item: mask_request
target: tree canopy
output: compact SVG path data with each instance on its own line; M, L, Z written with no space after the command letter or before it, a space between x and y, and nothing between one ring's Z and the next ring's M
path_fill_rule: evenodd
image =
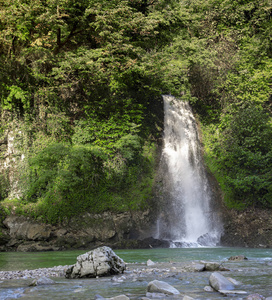
M0 107L1 119L0 134L4 136L13 126L21 128L25 134L20 138L20 148L26 157L19 176L22 187L21 205L38 215L57 201L56 191L62 194L60 207L51 213L51 223L61 216L61 207L76 197L85 209L121 209L122 205L129 209L141 206L150 197L154 178L155 144L159 143L163 126L163 109L161 95L170 93L190 102L201 123L208 166L218 179L225 194L226 204L238 207L253 205L271 207L271 162L272 38L272 6L270 0L223 0L114 0L110 1L84 0L0 0ZM94 180L94 173L97 186L87 185L86 197L77 193L80 183ZM1 181L0 196L5 199L10 188L5 175ZM97 170L90 174L85 170ZM97 202L94 195L103 200Z

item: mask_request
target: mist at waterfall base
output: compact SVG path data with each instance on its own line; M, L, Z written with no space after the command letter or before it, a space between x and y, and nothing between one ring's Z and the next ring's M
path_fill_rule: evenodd
M187 102L181 101L172 96L163 96L164 104L164 146L161 161L161 170L163 186L163 200L165 209L161 211L157 223L157 238L171 241L171 247L187 247L214 246L218 245L222 230L222 226L217 212L213 210L211 202L212 198L211 191L204 166L202 158L197 126L195 119L190 106Z

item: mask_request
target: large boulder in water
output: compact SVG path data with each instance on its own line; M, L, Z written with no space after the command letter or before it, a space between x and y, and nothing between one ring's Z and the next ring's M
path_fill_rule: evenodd
M121 273L125 270L126 266L123 260L115 254L111 248L104 246L88 252L84 254L77 257L77 262L66 271L66 278L79 278L92 277L112 275Z

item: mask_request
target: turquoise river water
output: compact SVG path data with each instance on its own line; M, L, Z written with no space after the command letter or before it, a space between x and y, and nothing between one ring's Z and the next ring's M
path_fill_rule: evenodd
M73 280L62 278L53 278L57 284L50 286L29 287L30 279L6 280L0 282L0 299L20 299L24 300L31 299L80 299L85 300L94 299L97 294L106 297L111 297L126 293L132 299L140 299L146 295L146 287L149 281L156 279L165 281L172 285L180 291L182 295L188 295L196 299L225 299L225 297L217 292L209 293L204 291L204 287L208 285L210 272L190 272L175 274L170 272L169 276L154 271L151 275L141 274L140 270L146 267L145 262L150 259L162 267L164 263L169 268L181 263L188 263L202 260L220 262L231 271L224 272L224 276L233 278L242 283L236 289L245 291L249 294L258 293L266 297L272 297L272 249L226 248L182 248L160 249L136 250L116 250L115 253L121 257L128 265L127 276L135 270L139 271L137 280L125 280L121 283L114 282L111 277L88 279L79 279ZM61 252L37 252L33 253L5 252L0 253L0 271L22 270L27 269L47 268L60 265L66 265L75 264L77 256L88 251L65 251ZM227 260L232 255L244 255L249 259L245 261L233 262ZM228 299L244 299L239 295ZM170 296L164 299L172 299Z

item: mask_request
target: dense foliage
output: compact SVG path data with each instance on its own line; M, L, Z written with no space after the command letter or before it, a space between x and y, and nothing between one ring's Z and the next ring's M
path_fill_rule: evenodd
M271 180L272 154L271 142L272 30L272 6L270 0L219 0L114 0L110 1L84 0L0 0L0 102L1 122L0 135L4 137L7 131L20 131L17 148L25 155L16 176L21 194L17 200L5 200L5 205L51 222L56 222L64 217L84 211L101 212L109 209L118 211L141 208L147 205L151 195L154 176L155 145L160 137L163 119L161 94L169 93L190 101L201 122L208 166L216 176L225 194L226 204L238 207L253 205L268 207L272 206L272 184ZM13 187L3 171L0 195L3 200Z
M272 17L272 6L270 1L205 1L206 5L202 7L206 11L206 15L201 22L203 26L199 33L206 43L206 47L210 52L208 64L202 61L192 68L192 91L199 99L204 96L202 100L197 102L196 106L199 110L202 118L204 135L204 141L206 145L206 158L210 168L215 174L225 194L225 202L232 207L241 208L251 206L272 207L271 181L272 153L271 141L272 127L271 121L272 79L272 45L271 41Z

